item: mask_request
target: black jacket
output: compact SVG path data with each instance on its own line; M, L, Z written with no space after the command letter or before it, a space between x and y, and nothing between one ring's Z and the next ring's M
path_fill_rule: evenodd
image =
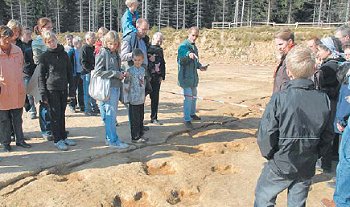
M148 69L152 79L153 81L153 78L159 79L159 77L162 77L163 80L165 80L165 76L166 72L165 69L166 62L165 64L163 49L159 46L155 45L151 45L148 49L148 56L155 55L155 62L148 61ZM155 64L159 64L160 62L160 71L158 74L155 70Z
M80 74L84 75L89 73L94 69L95 65L95 61L94 50L95 50L94 46L91 46L87 44L86 44L81 48L80 55L80 59L79 57L82 67L82 73Z
M322 90L322 91L326 92L330 99L333 100L337 100L339 92L340 84L337 78L337 75L339 67L339 63L346 61L342 58L337 58L339 59L328 59L324 61L324 62L316 72L314 76L315 83L316 89Z
M43 100L47 100L47 91L63 90L67 90L67 86L69 83L69 96L72 96L74 94L73 85L72 66L67 54L64 50L63 46L59 44L56 49L49 49L40 56L39 61L38 69L40 70L39 81L39 87L40 93L43 98Z
M22 42L22 48L24 55L24 64L23 73L27 76L31 77L33 74L35 70L36 66L33 59L32 43L32 40L31 40L27 43Z
M333 134L332 127L332 120L330 120L330 103L329 99L325 93L314 89L314 85L311 80L303 79L290 80L284 90L274 94L266 107L265 111L261 120L258 132L258 144L263 157L268 158L268 163L274 172L279 175L288 179L311 178L315 173L315 164L318 158L325 153L330 146Z

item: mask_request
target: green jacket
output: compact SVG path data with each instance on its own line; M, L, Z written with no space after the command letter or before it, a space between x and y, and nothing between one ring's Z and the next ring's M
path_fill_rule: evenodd
M187 39L182 43L181 43L178 49L178 55L177 59L178 65L178 85L183 88L196 87L198 86L198 82L199 80L198 76L197 69L201 68L202 65L200 63L198 59L190 59L189 57L189 53L195 53L198 58L198 51L197 47L193 44L190 43L188 39Z

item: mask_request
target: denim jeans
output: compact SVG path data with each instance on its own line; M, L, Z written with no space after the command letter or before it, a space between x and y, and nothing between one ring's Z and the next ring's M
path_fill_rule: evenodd
M120 92L120 88L111 87L110 90L110 99L107 101L101 102L99 103L101 111L101 116L103 116L105 125L105 129L106 139L109 144L115 144L120 142L119 138L117 134L116 123L116 119L118 107L119 96Z
M282 177L278 175L272 170L268 164L266 164L259 178L255 192L255 198L254 207L271 207L275 206L277 195L283 191L283 190L288 189L287 199L287 203L288 207L305 207L308 194L311 183L311 179L291 180Z
M339 162L337 166L336 173L336 187L334 195L334 200L336 204L337 207L349 207L350 205L350 193L349 189L350 183L350 126L348 125L345 130L342 137L339 150Z
M191 87L189 88L183 88L184 100L184 121L190 121L192 120L191 115L194 115L196 112L196 105L197 97L196 99L197 93L197 88L195 87Z
M88 74L82 75L83 82L83 86L84 102L85 108L84 106L85 113L90 113L95 109L97 108L96 103L96 102L89 94L89 87L91 75L90 73Z
M29 111L28 112L32 113L30 114L35 114L35 116L37 112L36 109L34 99L34 97L28 94L27 93L27 97L29 101L29 103L31 107ZM24 78L24 83L26 87L27 87L30 81L30 78L32 77L26 76Z

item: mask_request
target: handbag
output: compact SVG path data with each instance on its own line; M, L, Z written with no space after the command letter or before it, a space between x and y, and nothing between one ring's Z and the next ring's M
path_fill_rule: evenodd
M110 98L110 79L104 79L97 75L98 71L92 70L91 73L91 75L89 87L89 95L96 100L101 101L108 101ZM106 65L106 70L108 70L108 62L109 60L107 56Z

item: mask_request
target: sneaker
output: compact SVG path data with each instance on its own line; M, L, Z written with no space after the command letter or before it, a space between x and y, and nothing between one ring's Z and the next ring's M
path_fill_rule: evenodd
M201 120L201 118L195 114L193 115L191 115L192 120Z
M191 129L193 129L194 128L191 122L192 121L185 121L185 124L186 128Z
M156 119L153 120L152 119L150 123L157 125L164 125Z
M69 139L64 139L66 140L63 140L66 145L69 146L75 146L76 144L77 143L73 140Z
M133 139L132 138L132 142L135 143L144 143L148 141L148 139L147 138L139 137L141 138Z
M56 146L58 150L63 151L67 151L68 150L68 146L66 145L64 140L62 140L58 141L56 144L55 142L55 146Z
M111 147L113 147L119 149L125 149L129 147L129 145L125 143L121 142L116 143L110 144L108 145Z

